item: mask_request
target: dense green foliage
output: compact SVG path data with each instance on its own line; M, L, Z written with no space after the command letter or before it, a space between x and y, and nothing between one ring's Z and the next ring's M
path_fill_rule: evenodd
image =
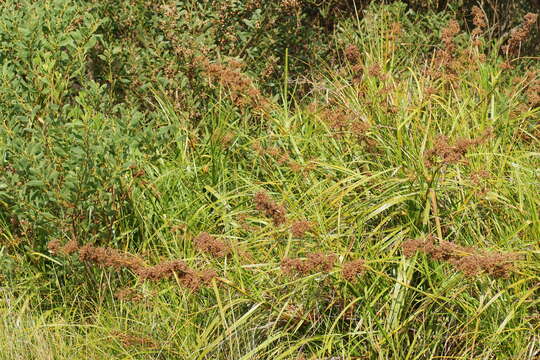
M473 1L437 1L382 4L338 0L230 1L56 1L5 1L0 4L0 276L0 359L357 359L495 359L533 359L540 355L540 196L540 67L538 63L538 21L525 13L537 10L534 2L485 3L485 26L470 14ZM148 271L83 254L82 247L67 255L54 250L51 241L100 246L139 255L147 266L181 258L193 270L213 269L218 276L194 289L179 270L163 281L148 281ZM433 247L410 249L412 239L435 240ZM199 233L212 233L212 246L201 246ZM320 254L334 256L329 267ZM274 200L260 202L261 191Z

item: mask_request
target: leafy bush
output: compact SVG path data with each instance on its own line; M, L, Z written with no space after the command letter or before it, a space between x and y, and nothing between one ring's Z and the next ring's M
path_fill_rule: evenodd
M168 124L118 102L108 83L101 83L88 74L88 61L93 50L104 38L97 32L105 22L82 5L56 1L45 7L38 3L17 6L3 3L1 40L3 58L0 75L2 82L0 89L0 114L5 119L2 130L1 214L3 221L12 225L12 236L25 238L31 248L42 248L49 238L55 236L72 236L84 241L96 236L111 240L115 222L126 209L132 169L140 160L155 161L161 157L174 136L178 135L176 124Z

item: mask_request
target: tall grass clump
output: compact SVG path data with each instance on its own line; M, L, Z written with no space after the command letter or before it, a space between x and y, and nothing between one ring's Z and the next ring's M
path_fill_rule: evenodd
M0 152L0 359L486 359L536 359L540 354L540 211L540 106L540 68L534 51L539 21L534 6L517 1L511 29L496 21L501 11L495 4L461 0L459 6L442 1L393 3L334 1L323 4L312 1L186 1L157 3L144 1L6 2L0 3Z

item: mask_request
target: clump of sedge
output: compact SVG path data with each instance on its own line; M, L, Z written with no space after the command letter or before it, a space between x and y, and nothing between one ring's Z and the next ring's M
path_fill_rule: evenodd
M231 254L231 249L229 245L217 239L206 232L203 232L194 239L194 241L196 248L203 252L207 253L215 257L223 257L227 256Z
M254 202L257 209L262 212L268 217L272 219L275 226L283 225L286 221L286 211L284 206L273 201L266 192L262 191L255 194L254 198Z

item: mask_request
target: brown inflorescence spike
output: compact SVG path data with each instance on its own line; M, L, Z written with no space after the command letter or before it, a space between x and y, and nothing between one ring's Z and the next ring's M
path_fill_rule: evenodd
M223 257L227 256L231 254L231 249L229 245L217 239L206 232L201 232L194 240L196 248L203 252L207 253L215 257Z
M308 272L306 268L305 263L302 259L294 258L283 258L280 265L281 269L285 274L290 275L297 273L302 275Z
M486 142L493 134L493 129L488 129L477 138L471 139L458 138L453 145L450 145L448 137L442 135L437 137L433 147L426 152L424 158L426 166L431 167L435 166L438 162L445 164L466 163L465 156L470 149L481 144Z
M294 222L291 226L291 232L293 236L297 238L303 238L307 231L308 233L312 228L312 223L306 220L301 220Z
M49 242L47 246L50 253L54 255L55 255L59 254L61 246L61 241L57 239L54 239Z
M67 255L70 255L78 251L79 249L79 245L76 240L70 240L62 247L61 252Z
M327 255L323 253L319 252L317 253L312 253L308 254L307 263L310 269L315 270L326 272L331 271L338 257L334 254L329 254Z
M528 37L532 29L533 25L537 22L538 14L529 13L524 16L522 25L517 28L513 29L510 34L510 38L508 40L506 45L502 46L502 50L507 54L513 57L519 54L519 50L521 45Z
M137 272L145 266L143 260L136 256L128 253L124 253L112 248L98 247L88 244L87 244L79 248L79 259L84 262L89 262L105 267L111 267L118 271L123 268L127 268L135 272Z
M484 13L481 8L476 5L472 7L471 12L473 16L473 23L475 27L472 32L472 34L473 38L477 38L484 30L487 26L486 18Z
M354 281L357 277L365 272L365 261L361 259L357 259L357 260L350 261L343 264L342 273L343 278L347 280L348 281Z
M259 211L264 212L267 217L272 218L274 225L277 226L284 224L286 221L286 211L284 206L276 203L270 198L266 192L260 192L257 193L254 197L255 206Z
M148 280L155 281L163 279L167 279L172 277L175 272L181 277L187 275L193 271L188 267L186 263L180 260L170 260L156 265L139 269L137 273L142 280Z
M435 260L446 262L452 265L467 276L475 276L484 273L496 277L508 277L514 268L514 262L519 259L519 255L512 253L506 253L482 251L471 247L465 247L446 241L442 241L437 246L434 242L432 237L425 239L410 239L403 242L402 246L403 254L407 257L411 257L417 252L423 253L429 256Z
M115 249L106 247L96 247L90 244L79 247L75 242L69 242L64 246L57 240L53 240L48 245L50 251L54 254L68 255L78 251L80 261L99 266L112 268L116 270L129 269L143 281L157 281L170 279L174 277L178 280L181 285L193 290L197 290L200 286L209 284L218 274L212 269L207 269L199 272L188 267L186 263L180 260L171 260L160 263L153 266L146 266L141 258L133 254L121 252ZM120 293L119 296L126 295L125 293Z
M344 50L344 54L346 58L350 63L355 64L359 61L361 56L360 51L357 46L353 44L349 44Z
M309 253L307 259L293 258L284 258L281 262L281 268L284 273L288 275L293 275L295 274L304 275L315 272L327 272L331 271L338 257L334 254L314 253Z
M145 337L137 336L130 334L118 332L115 332L113 335L118 338L123 345L127 347L139 346L149 348L156 348L158 347L157 343L153 340L149 338Z

